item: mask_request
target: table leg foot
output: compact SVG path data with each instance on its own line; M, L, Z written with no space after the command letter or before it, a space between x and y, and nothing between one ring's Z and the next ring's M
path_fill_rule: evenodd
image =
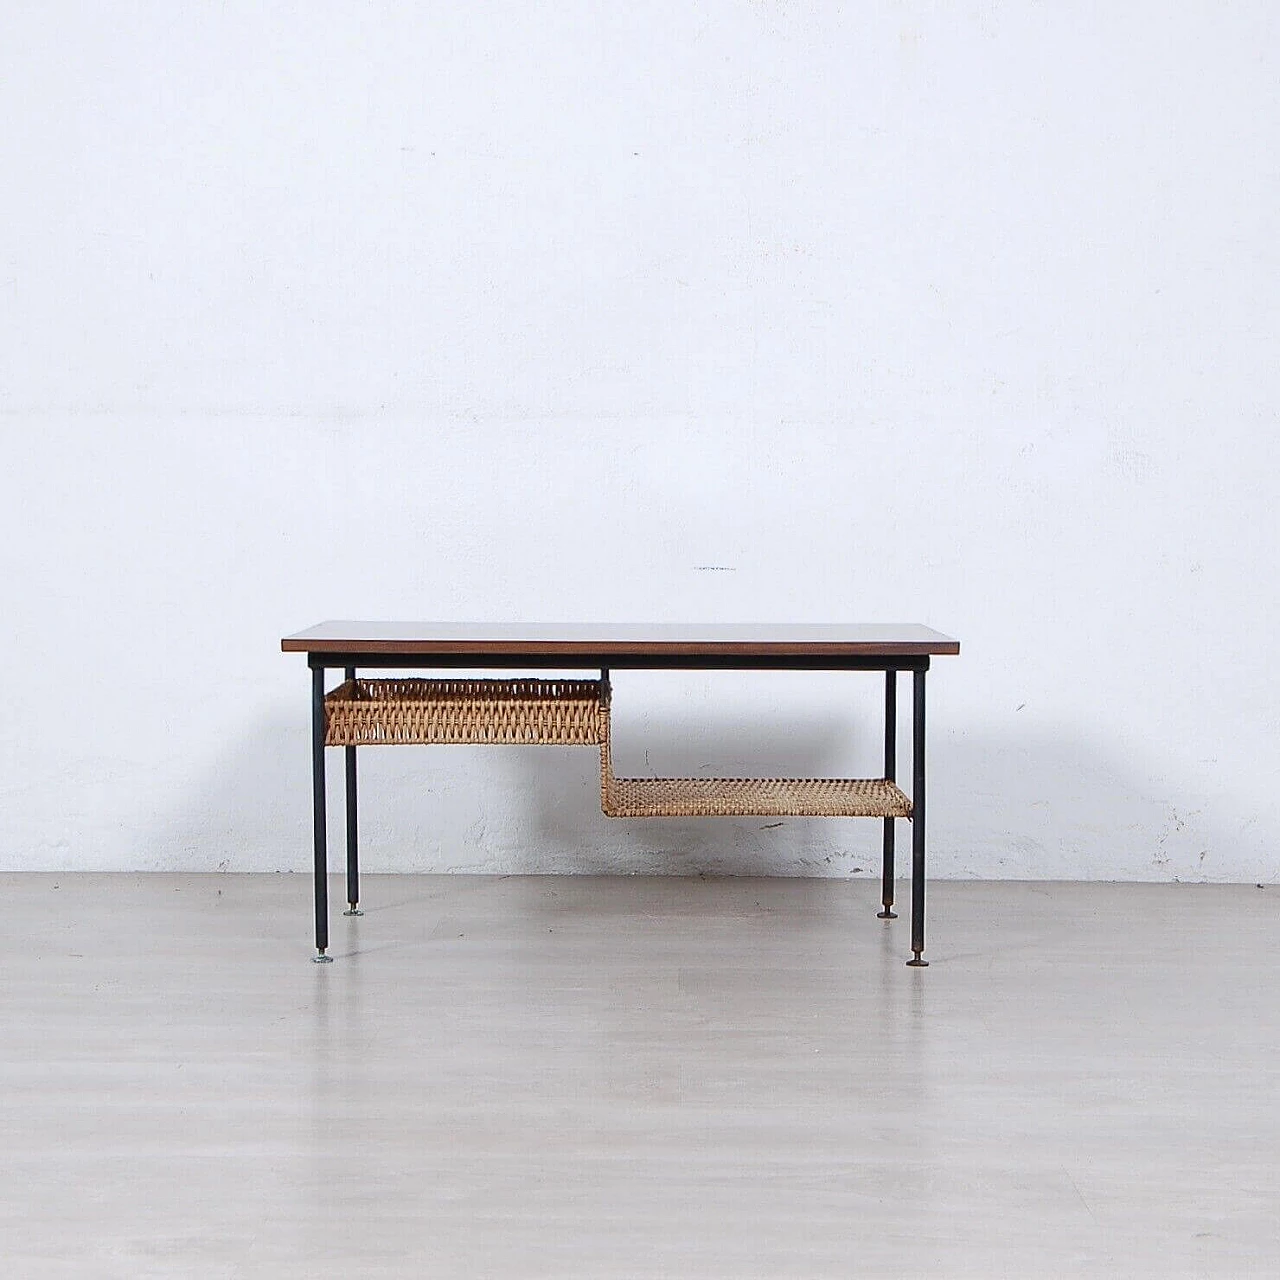
M361 916L365 913L358 908L358 904L354 902L350 902L347 910L343 912L343 916Z
M928 967L929 962L923 959L921 951L915 951L912 959L906 962L907 967Z
M892 910L890 906L886 905L881 912L877 913L877 918L884 919L894 919L898 918L897 913Z
M321 964L333 962L333 957L326 955L324 949L319 949L317 955L311 958L313 963Z

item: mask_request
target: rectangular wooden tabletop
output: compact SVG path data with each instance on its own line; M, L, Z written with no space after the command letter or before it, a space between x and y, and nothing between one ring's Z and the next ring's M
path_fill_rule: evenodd
M282 639L283 651L319 654L379 654L495 657L517 654L570 657L588 655L784 657L894 656L909 657L959 654L959 642L921 624L834 623L830 624L517 624L367 621L327 621Z

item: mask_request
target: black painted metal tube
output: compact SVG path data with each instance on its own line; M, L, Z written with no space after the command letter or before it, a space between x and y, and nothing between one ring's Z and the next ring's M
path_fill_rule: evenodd
M357 782L357 747L349 744L345 749L345 785L346 857L347 901L350 909L354 911L359 901ZM355 668L347 667L344 674L348 681L354 681L356 674Z
M925 888L926 748L926 724L925 671L917 670L913 677L913 774L912 797L912 933L911 947L915 957L911 963L923 965L922 955L925 945Z
M884 777L890 781L896 780L896 738L897 670L886 670L885 675L885 700ZM895 820L891 817L883 819L882 886L882 907L881 918L895 918L892 911L895 889Z
M327 857L326 802L325 789L325 714L324 699L325 668L316 666L312 671L312 751L314 874L315 923L317 953L323 955L328 945Z

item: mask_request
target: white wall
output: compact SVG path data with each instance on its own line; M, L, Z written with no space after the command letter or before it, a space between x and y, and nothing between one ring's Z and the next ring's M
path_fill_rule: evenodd
M937 660L931 680L933 868L938 876L1276 880L1280 701L1271 649L1277 626L1277 9L1271 4L580 3L166 3L9 5L0 17L0 358L2 645L0 857L7 868L304 869L309 856L307 682L302 659L278 653L279 636L326 617L564 620L920 620L961 637L962 657ZM368 869L736 871L874 876L877 826L823 821L609 822L599 814L592 752L415 749L365 755ZM876 677L618 674L618 764L643 769L878 771Z

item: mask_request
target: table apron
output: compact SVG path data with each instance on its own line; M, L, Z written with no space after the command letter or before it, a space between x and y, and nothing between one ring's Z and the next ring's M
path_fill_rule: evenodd
M509 653L453 653L425 654L308 652L308 665L313 669L350 668L375 669L513 668L537 668L561 670L774 670L927 671L931 665L929 655L790 655L577 653L560 655Z

